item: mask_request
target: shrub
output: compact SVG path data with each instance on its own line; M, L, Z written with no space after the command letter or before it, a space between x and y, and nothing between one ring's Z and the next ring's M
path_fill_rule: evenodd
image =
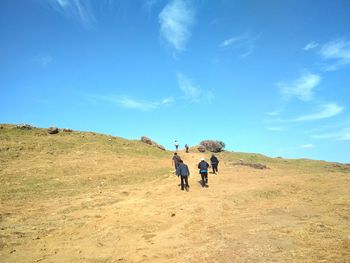
M213 152L219 152L223 151L224 147L225 147L225 143L221 141L213 140L205 140L200 142L200 145L204 146L206 150Z

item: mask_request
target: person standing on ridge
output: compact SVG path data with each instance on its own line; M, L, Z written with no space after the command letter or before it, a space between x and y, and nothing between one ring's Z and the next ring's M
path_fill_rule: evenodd
M201 176L202 180L202 187L208 187L208 169L209 165L205 160L204 158L201 158L201 160L199 164L198 165L199 172Z
M179 145L179 144L177 140L176 141L175 139L174 144L177 152Z
M185 147L186 153L189 153L189 148L188 144L185 144Z
M218 159L213 153L210 159L213 172L213 174L217 174L218 170L219 159L218 161Z
M180 160L179 161L178 166L176 172L177 176L181 178L181 190L184 190L185 187L187 192L189 188L188 179L189 175L190 177L190 173L187 165L182 162L184 161Z
M179 161L181 161L181 157L176 153L178 152L174 152L174 154L172 158L172 161L175 168L175 172L176 171L178 167Z

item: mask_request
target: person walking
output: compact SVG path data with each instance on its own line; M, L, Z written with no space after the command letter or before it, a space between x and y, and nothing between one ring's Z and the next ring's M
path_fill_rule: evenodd
M217 174L218 170L219 159L218 161L218 159L213 153L210 159L213 172L213 174Z
M175 140L174 143L174 145L176 149L176 152L178 150L179 144L177 140Z
M186 187L186 191L188 191L189 187L188 180L189 175L190 177L190 173L187 165L182 162L184 161L180 160L179 161L178 166L176 172L177 176L180 177L181 181L181 190L184 190Z
M189 148L188 144L185 144L185 149L186 153L189 153Z
M176 153L178 152L174 152L174 154L172 158L172 162L175 168L175 172L177 170L179 162L181 159L181 157Z
M202 180L202 187L208 187L208 170L209 164L206 162L204 158L201 158L201 160L198 165L199 172L201 176Z

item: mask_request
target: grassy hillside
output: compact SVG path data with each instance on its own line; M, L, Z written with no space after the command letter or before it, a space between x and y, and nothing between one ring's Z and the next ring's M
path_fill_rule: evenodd
M61 131L57 134L48 134L46 129L36 128L25 130L19 129L14 125L2 124L0 131L0 181L1 185L0 194L2 201L16 199L29 199L65 195L72 195L87 191L97 191L102 188L113 187L120 185L141 183L146 181L164 178L164 175L169 174L172 154L171 152L163 151L138 141L132 141L117 137L90 132L82 132L78 131L68 132ZM240 159L247 163L260 163L280 169L292 169L296 171L307 173L340 172L350 172L350 165L303 159L294 160L279 158L270 158L260 154L229 152L218 153L219 159L228 166L238 165ZM211 154L206 153L202 155L209 159Z
M209 188L201 188L197 165L200 158L210 159L210 153L200 153L191 149L190 153L178 152L191 171L189 192L179 190L178 179L174 176L171 161L172 153L140 142L89 132L61 132L50 136L45 129L20 130L13 125L2 124L0 131L0 262L117 262L182 263L281 262L348 262L350 255L350 165L303 159L270 158L256 153L221 152L217 154L220 161L218 175L209 174ZM241 159L244 164L265 164L267 169L255 169L248 165L241 165Z
M91 191L91 189L110 187L119 185L140 183L149 180L161 179L169 170L169 165L171 158L170 154L138 141L132 141L116 137L89 132L81 132L77 131L67 132L62 131L57 134L48 134L46 129L34 128L30 130L22 130L13 125L2 124L0 131L0 185L0 197L2 201L17 199L31 199L37 197L45 197L77 194L83 191Z

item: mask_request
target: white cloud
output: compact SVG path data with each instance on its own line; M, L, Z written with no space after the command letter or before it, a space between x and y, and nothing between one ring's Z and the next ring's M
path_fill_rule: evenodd
M314 147L314 145L310 143L311 144L307 144L301 145L298 147L304 149L309 149Z
M182 91L186 99L187 99L193 102L197 102L199 101L201 96L202 96L202 91L199 87L194 85L191 80L186 76L180 73L177 74L177 79L179 87Z
M227 39L222 42L219 46L222 47L227 47L234 44L238 43L242 43L242 42L246 41L247 37L245 35L241 35L239 36L235 36Z
M280 127L276 126L277 127L268 127L265 129L272 131L281 132L279 131L283 131L286 129L284 127Z
M309 43L302 49L306 51L307 51L315 48L319 46L319 44L317 42L313 41Z
M150 101L133 99L129 97L125 96L108 96L92 95L88 95L88 98L96 101L100 101L109 102L115 104L124 108L139 110L144 111L149 111L154 110L162 106L166 106L171 105L174 101L175 100L171 97L165 98L159 101Z
M34 59L34 61L35 61L41 65L41 66L45 68L49 66L48 65L52 63L53 59L53 57L49 55L42 55L44 56L40 56Z
M280 110L276 110L274 111L266 113L271 116L275 116L279 115L281 111Z
M309 114L298 117L294 119L286 120L287 121L295 122L306 121L311 121L329 118L337 115L343 112L344 108L344 107L337 105L339 104L333 103L328 103L330 104L326 104L322 105L320 111L312 114Z
M247 57L254 52L255 46L255 42L260 38L261 34L254 36L249 35L251 34L245 33L244 34L236 36L231 37L221 42L219 45L220 48L226 48L224 49L231 47L237 49L241 51L240 57L242 58L246 58Z
M350 127L346 127L348 128L341 129L341 130L324 133L318 134L314 134L310 135L311 138L318 139L334 139L340 141L349 141L350 139Z
M184 51L187 43L191 35L191 27L193 26L195 19L195 13L193 8L187 1L183 0L171 0L164 8L159 15L160 31L162 36L178 51Z
M326 66L325 69L327 71L334 71L338 69L340 67L345 65L350 64L350 41L346 41L338 39L338 40L331 41L323 45L320 51L320 54L323 59L327 61L331 61L333 63L331 64Z
M291 83L282 83L284 82L277 83L277 85L280 89L281 93L288 99L295 97L303 101L310 101L313 97L313 91L316 86L320 84L321 78L319 75L307 72L303 74L302 74L300 78Z
M180 73L177 74L177 79L179 87L181 90L185 99L191 102L196 103L200 101L204 101L209 104L211 104L214 98L214 93L210 90L203 90L198 86L194 84L193 83L191 79L184 75Z
M77 0L49 0L49 2L53 8L66 16L71 17L78 20L80 22L86 27L90 27L97 22L92 9L90 0L83 0L85 1Z

